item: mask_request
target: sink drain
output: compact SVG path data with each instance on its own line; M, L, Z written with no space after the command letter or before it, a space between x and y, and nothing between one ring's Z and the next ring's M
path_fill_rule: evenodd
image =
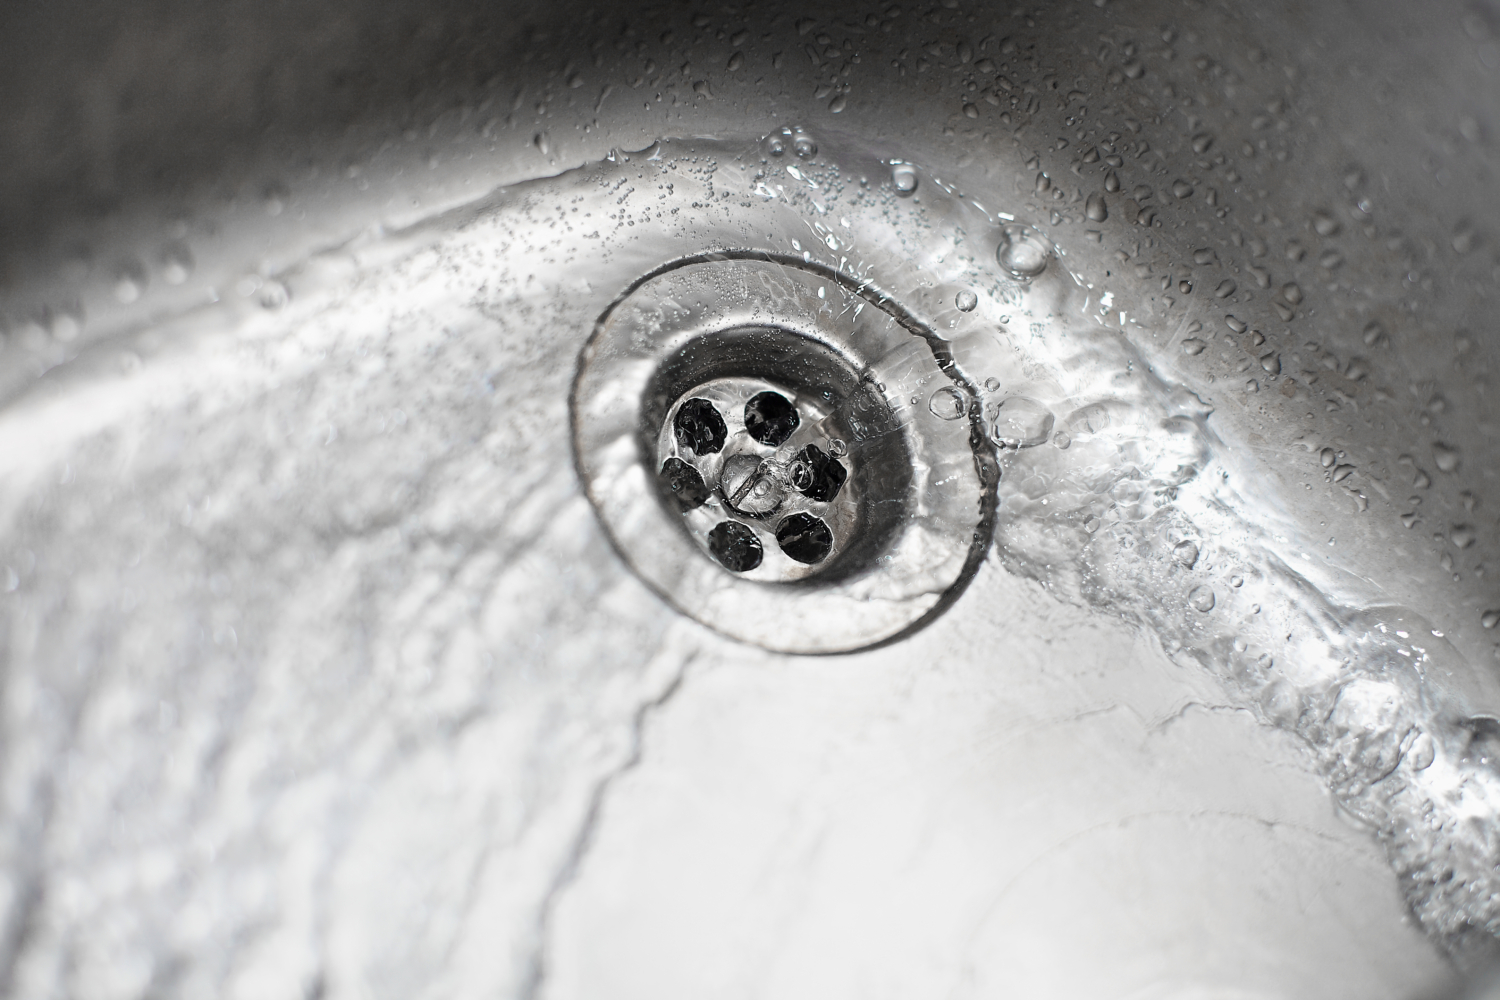
M635 284L604 313L582 354L572 400L576 458L586 490L616 548L644 580L680 610L724 634L782 652L827 653L854 650L902 636L934 618L960 593L988 549L999 468L983 433L973 388L928 329L867 286L800 260L747 253L711 255L669 265Z

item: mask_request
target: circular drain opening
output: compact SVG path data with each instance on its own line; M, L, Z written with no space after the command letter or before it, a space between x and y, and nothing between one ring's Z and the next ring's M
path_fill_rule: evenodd
M933 619L956 597L983 559L991 531L998 466L980 428L973 390L926 328L867 289L796 261L746 254L678 262L639 282L606 311L581 356L572 402L576 456L585 488L615 546L640 576L678 608L720 632L779 651L809 653L850 651L899 637Z

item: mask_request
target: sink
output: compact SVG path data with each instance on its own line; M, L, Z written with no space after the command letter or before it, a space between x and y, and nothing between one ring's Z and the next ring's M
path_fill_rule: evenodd
M21 5L4 14L7 161L0 167L0 618L5 652L0 993L17 996L564 997L1417 997L1483 996L1500 926L1500 635L1490 354L1500 267L1494 187L1500 9L1490 5L1120 3L627 6L219 3Z

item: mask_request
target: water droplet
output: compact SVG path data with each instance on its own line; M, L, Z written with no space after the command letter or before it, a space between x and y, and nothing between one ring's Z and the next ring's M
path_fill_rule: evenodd
M1000 265L1014 277L1025 280L1035 278L1045 270L1051 250L1050 243L1035 230L1024 226L1014 225L1005 227L997 251L997 259Z
M764 140L764 146L768 155L772 157L780 157L784 155L787 147L786 136L782 133L773 133Z
M285 307L290 300L291 294L287 286L279 280L273 279L267 279L260 288L258 300L261 307L273 312Z
M841 113L847 107L847 94L839 93L832 98L829 104L829 111L834 114Z
M1257 380L1252 379L1245 382L1244 390L1248 393L1256 393L1259 389L1259 384Z
M998 378L991 376L985 380L984 386L987 391L992 392L998 391L1001 387L1001 383Z
M1450 540L1454 546L1462 550L1471 546L1476 541L1476 533L1470 525L1455 525L1450 533Z
M963 289L955 294L955 306L959 311L966 312L972 311L977 307L978 299L977 294L969 289Z
M1286 301L1293 305L1300 304L1303 300L1303 294L1299 285L1295 283L1287 283L1282 290L1282 294Z
M963 114L970 119L977 119L979 115L978 109L974 104L965 102L962 107Z
M1204 340L1196 338L1187 338L1182 342L1181 347L1183 353L1191 356L1195 356L1203 353L1207 346Z
M730 72L738 71L742 67L744 62L744 58L742 52L734 52L728 60L727 67Z
M1237 589L1241 587L1244 582L1243 577L1237 575L1233 575L1230 580L1231 586Z
M1331 448L1324 447L1320 453L1320 463L1323 468L1330 468L1336 463L1336 452Z
M1237 289L1237 283L1232 279L1223 279L1214 291L1217 298L1226 298L1234 293Z
M1236 333L1244 333L1248 328L1248 324L1241 320L1231 314L1225 316L1225 322L1228 327Z
M1071 444L1071 437L1066 431L1060 431L1053 437L1053 444L1060 450L1067 450Z
M550 138L547 132L539 132L534 135L533 140L533 144L543 156L550 154Z
M1433 444L1433 456L1435 465L1442 472L1451 474L1458 470L1460 462L1460 454L1458 448L1439 442Z
M1278 375L1281 370L1281 364L1279 355L1274 352L1270 352L1260 357L1259 361L1262 369L1271 375Z
M1094 222L1104 222L1108 217L1108 209L1103 193L1095 192L1088 196L1086 203L1085 211L1087 218Z
M1484 628L1489 629L1495 628L1500 622L1500 610L1486 610L1481 617L1481 623Z
M835 457L842 457L847 454L848 450L847 444L842 439L834 438L829 441L829 453Z
M1413 478L1413 487L1419 489L1426 489L1430 487L1432 483L1430 476L1423 470L1419 469L1415 471Z
M695 93L701 96L712 98L713 96L709 82L705 80L698 80L693 83L692 87Z
M1337 219L1329 212L1325 210L1319 210L1312 213L1312 224L1315 231L1320 237L1329 237L1337 234L1341 227Z
M968 408L967 397L957 388L950 386L944 386L934 392L929 401L929 409L935 415L944 420L954 420L963 417L967 412Z
M914 169L910 164L898 163L892 165L892 183L898 195L903 196L909 196L915 192L918 186L918 178Z
M1348 478L1355 470L1354 466L1347 464L1337 465L1333 470L1332 475L1333 481L1340 482Z
M1195 565L1199 557L1199 546L1191 540L1184 540L1176 545L1173 550L1173 558L1177 563L1185 568L1190 569Z
M191 252L185 244L173 243L163 249L161 256L161 272L163 280L172 285L179 285L185 282L191 274L194 267L194 262Z
M1121 184L1117 175L1113 170L1106 173L1104 180L1104 188L1106 192L1113 193L1118 193L1121 189Z
M1477 232L1471 222L1465 221L1460 223L1453 233L1451 242L1454 250L1460 254L1466 254L1473 250L1479 242Z
M1364 327L1363 336L1364 343L1368 346L1373 346L1384 341L1385 337L1385 332L1383 326L1377 321L1372 321Z
M1144 74L1145 70L1144 64L1138 59L1129 59L1121 66L1126 77L1132 79L1138 79Z
M1031 447L1044 443L1050 438L1055 420L1053 413L1043 404L1031 398L1020 396L1013 396L1001 401L994 424L995 440L1003 446L1016 449Z
M1191 141L1191 148L1195 154L1202 155L1206 153L1212 146L1215 138L1209 133L1204 132L1194 136Z
M1193 608L1201 613L1208 613L1216 606L1216 595L1212 588L1206 585L1201 585L1192 589L1188 596L1189 603Z
M1196 265L1202 266L1206 266L1214 263L1216 256L1215 251L1207 247L1194 250L1193 255L1193 260Z
M1035 191L1039 193L1044 193L1050 190L1052 185L1050 179L1046 173L1042 172L1037 174L1035 185Z
M1182 178L1173 182L1171 190L1175 198L1180 199L1185 199L1191 197L1194 192L1194 186Z
M145 271L138 263L132 261L120 265L115 276L114 293L117 300L123 304L129 304L138 300L143 292L147 282Z
M818 147L813 139L804 133L796 133L793 138L792 144L795 155L801 159L810 159L818 153Z

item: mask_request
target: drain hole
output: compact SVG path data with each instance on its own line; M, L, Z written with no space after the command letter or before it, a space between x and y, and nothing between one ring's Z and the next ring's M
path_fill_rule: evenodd
M675 436L679 446L700 455L716 453L722 450L727 436L727 429L725 421L713 404L703 398L694 398L685 402L678 411L674 423Z
M663 465L660 472L661 479L684 511L695 509L705 503L710 495L710 491L697 469L678 458L670 457Z
M794 486L810 499L820 502L830 502L837 496L848 477L848 473L842 463L828 455L815 445L809 444L798 453L793 461L791 477Z
M751 398L744 408L744 421L747 433L760 444L774 448L784 443L795 431L801 422L798 412L790 400L776 392L764 391Z
M798 513L785 518L777 528L776 535L778 543L785 554L798 562L811 565L818 563L827 557L833 546L833 535L827 524L818 518L806 513Z
M742 573L753 570L761 564L763 553L762 545L752 529L743 524L733 521L724 521L713 528L708 534L707 540L710 553L721 565L733 572Z

